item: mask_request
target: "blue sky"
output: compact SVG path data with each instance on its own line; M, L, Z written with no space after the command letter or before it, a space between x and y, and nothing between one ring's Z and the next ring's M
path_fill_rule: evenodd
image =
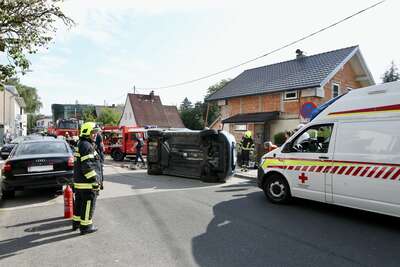
M329 24L375 2L370 0L344 1L248 1L208 0L196 1L172 0L122 1L92 0L86 1L70 0L63 3L63 10L78 23L74 28L67 29L61 25L53 42L49 45L49 49L30 57L33 72L29 73L21 78L23 83L36 87L44 105L42 113L51 114L51 103L73 103L112 104L124 103L126 92L132 92L132 87L155 87L187 80L213 72L259 55ZM225 78L233 78L246 69L292 59L295 57L295 49L300 48L309 55L358 44L376 81L380 82L380 77L392 60L400 65L400 55L398 51L400 40L395 34L399 21L397 12L400 8L399 1L389 0L382 5L348 22L320 35L240 68L197 83L170 89L157 90L164 104L178 104L187 96L192 102L201 100L206 92L207 87ZM148 93L148 90L139 90L140 93Z

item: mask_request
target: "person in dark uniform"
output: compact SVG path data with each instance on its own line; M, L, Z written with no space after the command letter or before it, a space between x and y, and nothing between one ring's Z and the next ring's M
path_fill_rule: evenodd
M249 160L251 151L252 152L254 152L255 145L253 140L251 131L246 131L239 144L240 148L241 148L242 166L241 170L247 172L248 168Z
M134 164L136 165L137 164L139 159L140 159L143 165L146 166L145 162L142 156L142 149L144 145L144 143L143 139L138 136L138 134L135 135L136 147L136 156Z
M82 125L80 135L75 154L74 173L73 179L74 181L73 188L74 186L75 198L74 213L72 221L72 229L75 230L80 229L81 236L82 235L98 231L93 225L92 217L93 218L97 195L101 187L102 179L100 156L95 151L94 141L98 130L94 122L87 122Z
M95 140L95 144L96 150L100 157L102 164L104 161L104 147L103 138L101 132L101 130L98 131L100 132L97 132Z

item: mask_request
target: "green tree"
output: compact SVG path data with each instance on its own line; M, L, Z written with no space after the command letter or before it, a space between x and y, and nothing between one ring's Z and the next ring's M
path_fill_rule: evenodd
M400 80L400 74L396 65L395 65L394 61L392 61L390 66L388 70L387 69L382 77L383 84L384 83Z
M82 120L85 122L96 122L97 118L96 118L94 106L93 108L88 107L84 109L82 113Z
M185 98L181 105L179 110L181 118L186 128L188 128L194 130L200 130L204 128L204 121L203 117L204 103L200 102L201 101L197 102L193 105L191 103L187 98Z
M18 68L23 74L29 69L30 63L27 58L28 54L36 53L40 47L47 47L47 45L52 39L57 29L55 25L57 21L61 21L65 25L70 27L74 24L73 20L66 16L60 9L59 4L63 0L0 0L0 54L5 57L0 62L8 62L8 64L0 64L0 82L16 75Z
M122 114L118 111L114 109L110 108L104 108L101 112L97 119L97 121L102 123L104 125L111 125L113 126L118 125L120 119Z
M221 89L229 83L231 79L224 79L219 82L211 86L207 89L207 93L205 97L205 105L204 109L205 109L204 117L206 116L207 108L207 104L206 99L213 94ZM215 121L220 114L220 110L216 102L209 102L208 112L207 125L208 126Z
M36 123L39 117L39 115L37 114L32 113L28 113L27 116L27 126L28 134L33 132L33 130L36 126Z
M36 113L40 111L40 109L43 105L38 95L37 90L36 88L24 85L20 83L19 79L14 78L6 81L6 84L15 86L20 96L23 98L26 105L25 112L28 113Z
M181 104L180 106L180 110L187 110L191 108L192 108L192 104L186 96L185 98Z

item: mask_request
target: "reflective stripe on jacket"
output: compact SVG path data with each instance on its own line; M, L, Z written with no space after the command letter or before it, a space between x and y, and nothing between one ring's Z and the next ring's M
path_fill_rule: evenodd
M98 186L101 178L101 165L100 160L97 153L94 148L94 145L86 139L80 139L77 146L76 151L74 154L75 158L74 171L74 187L77 189L92 189Z
M243 137L239 144L239 146L240 146L242 150L254 150L255 146L253 141L252 138L247 138Z

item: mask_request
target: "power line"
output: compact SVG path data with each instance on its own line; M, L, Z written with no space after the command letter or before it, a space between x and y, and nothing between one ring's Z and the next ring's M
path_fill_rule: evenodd
M359 11L336 22L318 30L307 35L303 37L293 41L280 47L270 51L264 54L248 60L233 66L229 67L213 73L202 76L198 78L164 86L154 87L149 87L137 88L135 89L148 90L155 90L171 88L193 83L202 80L206 79L237 68L272 54L291 46L305 40L310 38L318 34L336 26L352 18L373 8L385 2L387 0L383 0Z

